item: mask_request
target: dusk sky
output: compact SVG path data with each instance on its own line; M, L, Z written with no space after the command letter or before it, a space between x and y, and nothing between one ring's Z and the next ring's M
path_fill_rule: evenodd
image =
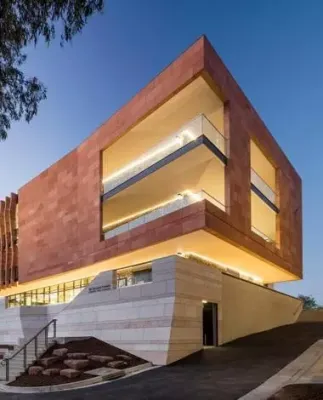
M108 0L103 16L94 16L82 33L74 39L73 44L61 49L58 42L48 48L44 45L28 49L27 73L35 75L43 81L48 89L48 99L40 105L39 113L29 125L23 121L13 125L7 141L0 143L0 199L15 191L75 147L123 105L202 34L206 35L300 175L303 181L304 261L304 281L276 286L281 290L296 295L300 293L314 295L323 305L323 268L321 255L323 234L322 202L323 194L323 22L323 2L319 0L185 0Z

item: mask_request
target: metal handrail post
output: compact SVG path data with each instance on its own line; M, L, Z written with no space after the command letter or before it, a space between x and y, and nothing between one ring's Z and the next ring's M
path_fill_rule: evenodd
M56 338L56 319L53 320L54 326L54 328L53 337Z
M23 356L24 360L24 368L26 371L27 365L27 346L24 347L24 352L23 352L24 354L24 358Z
M6 359L6 381L9 381L10 378L9 375L10 370L9 372L10 367L9 364L9 359Z
M35 356L37 360L37 354L38 354L37 350L38 346L38 336L36 336L35 339Z
M45 345L47 349L48 343L48 327L46 327L45 332Z

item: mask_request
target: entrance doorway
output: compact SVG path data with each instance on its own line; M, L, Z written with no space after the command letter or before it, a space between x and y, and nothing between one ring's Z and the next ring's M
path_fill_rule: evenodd
M217 305L216 303L212 303L206 302L207 303L203 303L203 345L206 346L216 346L217 344Z

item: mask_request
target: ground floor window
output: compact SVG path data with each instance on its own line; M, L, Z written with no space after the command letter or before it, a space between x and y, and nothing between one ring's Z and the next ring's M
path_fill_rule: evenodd
M152 274L151 263L146 263L132 267L127 267L117 270L117 287L122 287L136 285L151 282L152 280Z
M85 287L94 279L94 277L90 277L59 284L45 287L8 296L6 299L6 303L8 308L14 307L25 306L37 306L54 304L67 303L73 300L82 290Z

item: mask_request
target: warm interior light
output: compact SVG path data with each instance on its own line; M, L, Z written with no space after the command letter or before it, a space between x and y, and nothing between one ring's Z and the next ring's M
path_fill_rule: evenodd
M190 129L185 129L182 133L183 135L188 137L191 141L196 140L196 136L194 135Z
M203 305L204 304L208 303L208 301L206 300L202 300Z
M109 176L103 179L102 182L105 183L112 180L128 171L149 160L153 158L157 155L173 147L179 143L183 146L184 138L187 137L191 141L195 140L196 136L192 132L190 129L186 129L166 144L162 146L160 146L156 149L141 157L127 165L126 167L122 168Z
M144 163L159 154L172 147L176 145L178 145L178 137L174 139L166 145L160 147L154 151L153 151L145 156L141 157L133 162L129 164L125 167L117 171L113 174L103 179L103 183L105 183L116 178L117 177L134 168L139 165Z
M195 193L189 190L186 190L182 192L177 194L177 195L166 201L158 204L146 209L142 210L137 213L132 214L111 223L107 224L103 226L103 230L108 230L109 228L111 229L118 226L131 221L153 211L163 207L167 205L177 201L181 198L185 197L186 196L192 197L196 202L203 200L203 194L201 193Z
M259 277L255 275L247 273L239 268L228 265L217 260L212 259L208 257L192 252L182 253L180 252L176 254L178 255L185 258L196 258L211 264L214 264L214 266L219 268L219 267L225 271L231 270L237 272L241 278L247 279L248 280L252 280L259 283L263 283L263 280Z

